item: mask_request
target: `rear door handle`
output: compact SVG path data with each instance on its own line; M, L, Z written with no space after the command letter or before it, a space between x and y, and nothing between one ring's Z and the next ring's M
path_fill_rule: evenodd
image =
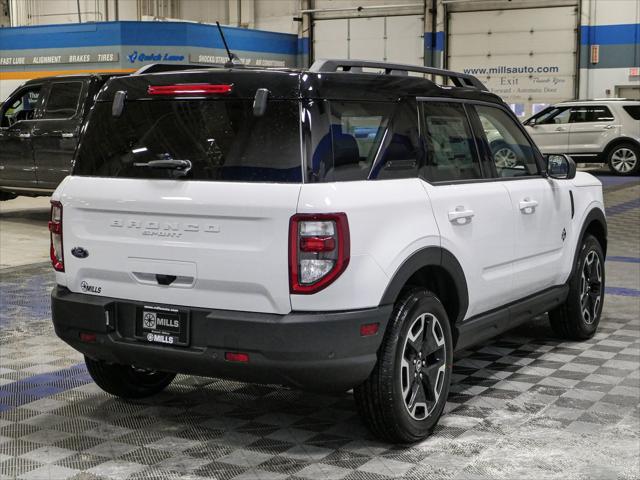
M63 138L73 138L75 136L74 133L62 133L61 136Z
M470 223L475 214L473 210L467 209L463 206L459 206L453 211L448 212L448 217L450 222L460 225L464 225Z
M526 199L520 201L519 203L519 207L520 211L524 214L530 214L534 213L536 208L539 204L538 201L530 199L531 198L524 198Z
M611 130L609 129L613 129L616 127L613 125L608 125L604 126L604 129Z
M18 134L19 138L29 138L31 137L31 133L20 133Z

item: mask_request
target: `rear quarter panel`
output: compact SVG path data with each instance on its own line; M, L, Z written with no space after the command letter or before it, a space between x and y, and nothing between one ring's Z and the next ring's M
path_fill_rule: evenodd
M343 310L373 307L378 305L391 279L402 264L412 253L424 247L440 245L438 230L428 198L418 178L397 180L341 182L302 185L298 206L298 213L322 213L345 212L348 218L351 243L350 263L345 271L336 281L320 292L310 295L291 295L292 310L313 311Z

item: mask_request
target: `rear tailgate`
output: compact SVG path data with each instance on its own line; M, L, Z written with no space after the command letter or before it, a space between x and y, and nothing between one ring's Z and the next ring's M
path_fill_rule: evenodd
M287 314L290 310L288 271L288 230L290 218L295 212L301 184L252 183L83 177L68 177L62 188L65 276L68 288L74 292L164 304L220 309ZM76 247L82 247L89 253L85 258L77 258L70 252Z

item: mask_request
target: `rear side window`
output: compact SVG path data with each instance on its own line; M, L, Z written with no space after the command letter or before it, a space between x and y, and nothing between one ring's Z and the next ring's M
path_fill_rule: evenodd
M71 82L67 83L53 83L48 94L42 118L45 119L64 119L73 117L77 110L83 85L83 82Z
M614 117L608 107L604 106L587 106L585 107L573 107L571 110L571 123L598 122L613 121Z
M640 105L626 105L622 107L632 118L636 120L640 120Z
M97 103L92 111L85 134L77 151L74 175L138 178L172 178L173 172L166 169L149 168L149 162L162 159L189 160L193 166L185 178L191 180L293 183L302 181L298 101L270 101L265 114L259 118L253 115L252 100L160 100L127 102L121 116L116 118L111 115L111 103Z
M427 149L425 165L421 168L422 176L427 180L433 182L477 179L482 177L481 171L474 139L464 107L460 104L435 102L422 104L423 134Z

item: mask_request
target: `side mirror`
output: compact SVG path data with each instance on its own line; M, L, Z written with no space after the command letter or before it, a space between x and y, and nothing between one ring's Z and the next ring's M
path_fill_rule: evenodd
M547 174L550 178L559 179L564 179L566 180L575 178L576 172L576 165L572 158L563 154L549 154L545 155L547 163Z
M253 115L256 117L260 117L264 115L267 109L267 105L269 93L270 93L268 89L264 88L258 88L255 94L253 105Z

